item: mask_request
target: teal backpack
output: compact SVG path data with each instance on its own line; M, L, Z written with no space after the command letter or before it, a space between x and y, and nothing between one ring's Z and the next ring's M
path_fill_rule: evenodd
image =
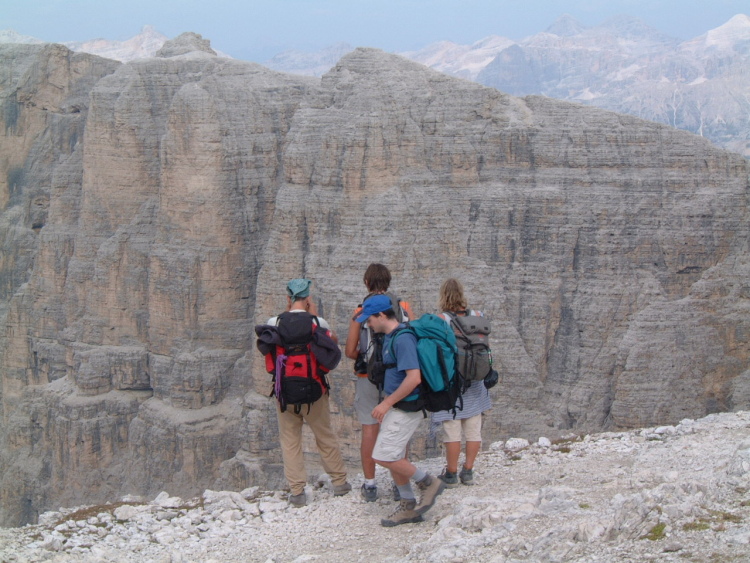
M463 406L462 397L463 384L457 370L457 347L455 334L450 326L441 317L428 313L417 319L409 322L398 333L409 331L417 337L417 353L423 382L420 386L419 407L413 410L422 410L430 412L452 411L455 417L456 409L461 410ZM391 356L393 356L393 342L397 335L391 341Z

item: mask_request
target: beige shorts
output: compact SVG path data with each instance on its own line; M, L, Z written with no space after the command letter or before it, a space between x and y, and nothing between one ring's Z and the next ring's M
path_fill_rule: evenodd
M461 442L462 430L466 441L481 442L482 415L478 414L470 418L461 420L450 420L442 422L443 438L444 442Z
M406 454L406 449L409 441L424 417L422 411L412 412L405 412L392 407L385 415L381 424L376 443L373 450L372 457L377 461L393 462L402 459Z

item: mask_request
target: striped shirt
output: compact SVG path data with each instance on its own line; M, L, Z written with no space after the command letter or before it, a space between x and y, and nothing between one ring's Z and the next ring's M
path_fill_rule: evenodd
M473 381L470 387L466 390L462 396L463 400L463 410L456 409L456 415L455 419L460 420L470 418L490 409L492 405L490 399L489 392L484 385L483 380ZM431 414L431 418L432 422L441 422L453 420L453 411L440 411ZM481 312L472 310L470 313L476 316L484 316ZM457 406L461 406L459 401ZM445 321L450 323L449 319Z

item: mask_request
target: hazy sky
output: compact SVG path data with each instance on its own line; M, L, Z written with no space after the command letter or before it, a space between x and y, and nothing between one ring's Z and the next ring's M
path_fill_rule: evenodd
M213 47L237 58L261 62L286 49L313 51L338 42L379 48L393 52L415 50L440 39L469 44L493 34L517 40L545 29L560 15L568 13L587 26L596 25L615 15L625 14L637 17L661 31L678 38L689 39L721 25L738 13L750 14L750 0L262 0L0 0L0 29L9 29L47 41L80 41L98 38L124 40L136 35L146 23L171 38L187 31L197 32L210 40Z

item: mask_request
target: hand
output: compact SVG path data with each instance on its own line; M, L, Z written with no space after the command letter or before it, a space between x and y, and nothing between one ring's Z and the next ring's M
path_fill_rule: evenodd
M311 299L308 299L306 306L306 310L311 314L316 316L318 315L318 311L317 306Z
M390 410L390 406L384 402L380 402L372 411L371 416L377 420L381 423L386 413Z

